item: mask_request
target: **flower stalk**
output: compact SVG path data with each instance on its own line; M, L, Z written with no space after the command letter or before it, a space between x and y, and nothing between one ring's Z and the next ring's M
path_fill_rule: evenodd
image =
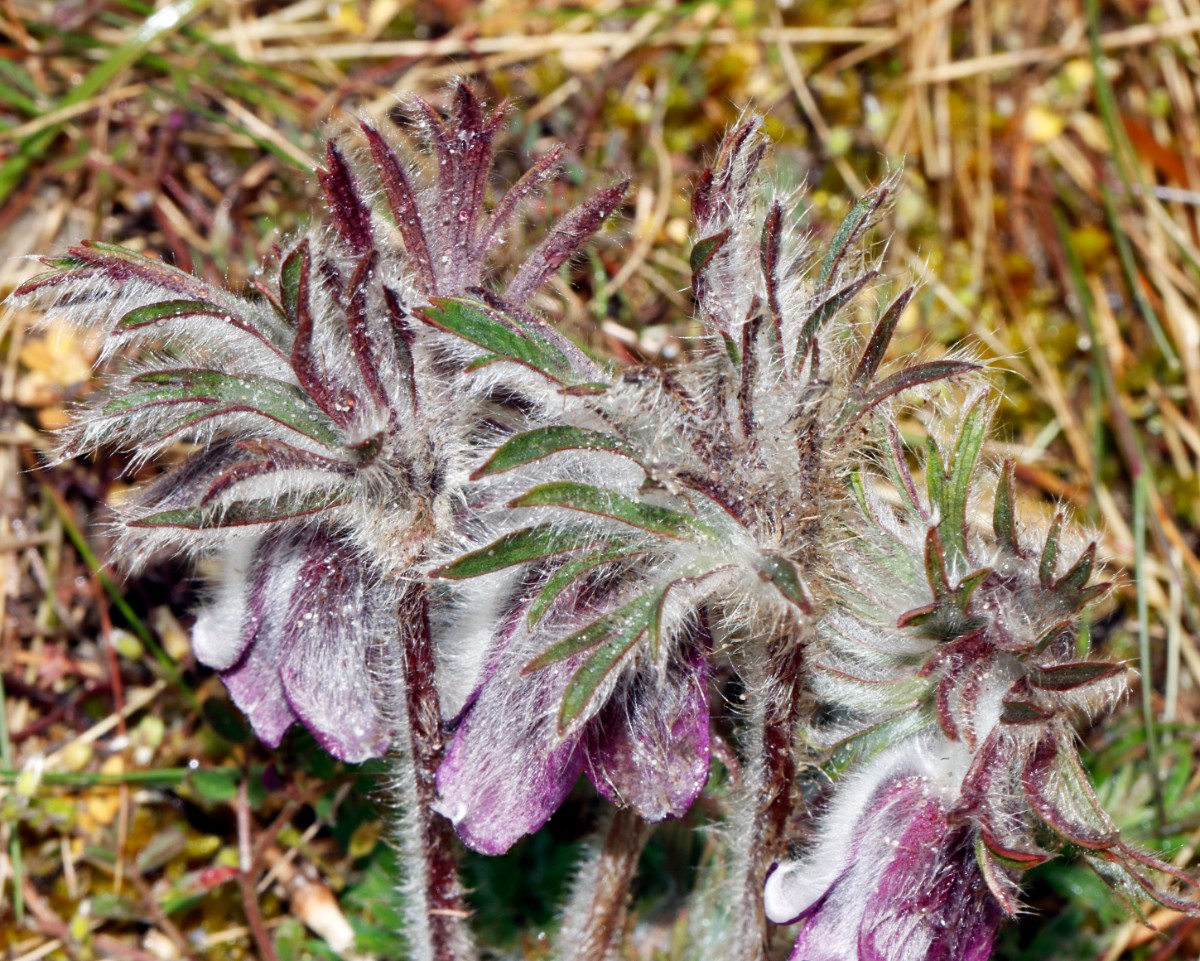
M467 961L476 956L459 874L453 828L446 819L434 811L435 777L444 753L439 696L434 681L436 669L426 589L412 586L401 600L401 671L398 683L404 687L404 742L397 748L403 756L393 780L397 805L404 823L399 840L404 849L407 874L404 884L408 934L414 961Z
M797 788L797 740L802 716L804 647L790 635L779 635L770 646L771 656L763 673L744 671L748 712L741 735L740 781L731 786L724 810L735 842L731 845L733 856L728 868L730 896L737 900L734 931L725 935L719 948L729 960L766 958L774 930L764 923L763 881L771 864L781 860L792 831Z
M562 930L559 935L562 961L601 961L616 956L627 921L631 885L640 856L653 831L653 826L629 808L614 810L606 816L597 833L600 840L593 852L585 856L572 885L572 892L564 906Z

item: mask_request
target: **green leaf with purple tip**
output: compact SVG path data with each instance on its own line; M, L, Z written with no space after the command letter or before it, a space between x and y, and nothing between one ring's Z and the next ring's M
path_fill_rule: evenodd
M483 548L463 556L433 572L434 576L450 579L467 579L492 573L510 567L574 550L591 543L592 539L553 525L540 525L507 534Z
M1017 535L1015 497L1015 463L1011 460L1006 460L1001 472L995 495L993 514L993 528L996 539L1004 547L1020 557L1020 549Z
M1072 690L1090 684L1114 678L1125 673L1125 668L1119 664L1104 662L1077 662L1044 667L1035 667L1030 671L1029 680L1032 685L1043 690L1058 692Z
M180 528L196 530L210 530L273 523L318 513L346 503L349 498L343 490L321 490L293 496L237 501L231 503L163 511L142 518L129 521L128 526L138 528Z
M646 550L629 542L623 542L606 550L569 560L549 577L531 604L528 613L528 620L531 625L536 625L549 609L552 604L569 586L586 573L601 565L639 556Z
M615 436L597 431L569 426L550 426L515 435L499 447L482 467L475 471L473 478L501 473L566 450L603 450L636 459L635 455Z
M697 241L691 250L689 261L692 274L695 275L702 271L729 239L731 235L731 229L727 228L719 233Z
M130 384L142 388L111 400L103 408L104 416L117 417L148 407L189 403L206 405L201 414L241 410L260 413L328 447L337 448L340 442L336 427L299 387L271 378L250 374L232 375L212 370L196 368L180 368L147 372L134 377Z
M589 707L612 672L633 648L640 637L649 630L662 599L662 592L650 592L625 608L628 613L614 622L615 630L588 658L572 677L564 692L559 713L559 729L564 732Z
M524 666L522 673L529 674L593 648L609 636L622 637L633 631L634 639L644 631L649 624L653 611L661 600L663 591L659 590L641 595L631 602L598 618L584 627L552 645Z
M435 298L430 307L417 311L417 315L431 325L447 331L499 357L512 358L560 382L569 381L572 372L569 360L555 345L537 335L534 331L515 322L506 323L499 312L479 302L463 298Z
M226 312L211 303L189 300L173 300L148 305L134 309L126 313L117 324L117 330L126 330L187 316L225 316Z
M878 272L870 271L855 278L830 294L813 308L805 320L798 339L795 362L797 366L802 365L807 354L808 345L826 323L857 296L862 290L878 276Z
M830 242L818 275L818 284L825 284L835 273L850 246L870 224L870 219L883 203L890 191L886 186L881 186L862 197L851 209L843 220Z
M948 561L954 567L967 559L966 528L966 507L977 463L987 429L988 409L981 398L973 404L963 419L955 444L950 465L941 494L939 530Z
M1047 536L1039 564L1039 578L1042 586L1048 589L1052 587L1057 564L1058 551L1063 522L1063 514L1057 514Z
M607 517L625 524L673 538L694 538L707 535L708 531L705 525L689 515L667 508L634 500L616 491L575 482L561 481L540 485L512 501L509 507L558 507Z

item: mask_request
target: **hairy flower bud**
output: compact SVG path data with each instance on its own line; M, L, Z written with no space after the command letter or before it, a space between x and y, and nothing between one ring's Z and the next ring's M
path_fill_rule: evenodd
M832 763L842 774L811 859L781 865L767 882L767 911L778 922L810 914L795 956L826 961L911 961L988 956L999 919L1019 909L1021 873L1074 845L1101 876L1130 892L1137 888L1164 904L1195 913L1198 903L1172 894L1162 882L1173 877L1195 890L1197 881L1125 843L1097 800L1079 759L1074 723L1093 721L1110 708L1125 689L1124 667L1088 658L1080 625L1090 602L1108 587L1090 584L1096 544L1063 561L1068 534L1061 514L1037 537L1018 522L1011 463L997 477L978 466L990 411L982 395L969 401L955 437L946 450L931 438L924 462L926 494L919 493L894 431L886 464L890 481L857 479L861 507L846 570L845 602L820 624L821 641L814 649L814 689L838 718L832 730L814 734L839 741ZM813 949L835 928L844 932L825 952ZM991 511L983 511L987 489L993 489Z
M797 961L987 961L1004 913L990 893L975 855L975 833L970 825L954 815L954 787L942 762L911 742L888 752L843 786L823 828L821 844L810 862L791 862L778 867L768 876L765 894L766 916L779 924L806 921L791 957Z

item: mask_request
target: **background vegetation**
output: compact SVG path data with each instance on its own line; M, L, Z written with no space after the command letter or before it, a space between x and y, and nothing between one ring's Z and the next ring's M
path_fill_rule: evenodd
M1120 587L1092 629L1120 657L1140 662L1144 683L1118 716L1087 734L1103 799L1130 837L1190 865L1199 835L1200 551L1200 2L1196 0L821 0L778 7L752 0L625 5L609 0L301 0L289 4L180 0L154 11L140 0L0 1L0 298L37 268L25 255L58 251L85 237L121 242L240 288L277 239L307 220L319 200L312 171L324 136L351 128L358 117L405 119L405 94L443 99L448 77L472 77L487 96L521 104L500 168L509 182L552 140L570 145L567 173L534 220L550 219L612 171L633 175L620 245L573 266L545 306L572 334L608 356L665 363L689 348L688 188L722 132L748 106L767 114L780 181L804 190L809 229L824 235L862 187L903 164L905 187L891 215L887 270L926 278L896 348L937 353L966 339L1004 370L1003 438L990 453L1018 458L1024 496L1051 511L1064 502L1103 531L1102 548ZM116 457L45 467L40 457L73 401L87 392L97 345L11 314L0 325L0 949L12 960L399 957L376 770L341 767L297 730L273 753L254 741L215 677L193 665L187 640L193 581L168 558L136 583L105 567L106 509L132 481ZM1037 912L1005 931L1001 959L1172 959L1200 953L1200 921L1159 913L1159 935L1130 922L1087 872L1056 862L1040 870L1029 900ZM520 957L545 955L539 933L596 804L583 790L543 831L504 858L468 862L478 925ZM672 902L704 844L685 822L658 830L639 903L646 956L678 957Z

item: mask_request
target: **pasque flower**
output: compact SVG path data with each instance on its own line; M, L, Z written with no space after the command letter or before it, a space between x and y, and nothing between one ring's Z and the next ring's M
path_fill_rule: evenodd
M1090 584L1095 555L1059 518L1040 531L1017 521L1011 467L996 474L978 466L989 410L972 363L961 355L885 367L885 353L915 290L888 291L870 235L899 177L870 190L822 244L791 227L788 202L761 185L761 121L739 122L695 187L691 270L699 336L678 365L603 365L536 311L536 295L622 201L627 184L615 183L560 218L507 276L491 267L490 252L555 171L561 150L547 152L506 193L489 203L493 145L505 115L456 84L446 113L414 101L426 162L414 162L373 127L330 145L319 175L327 216L282 247L251 293L233 294L123 247L84 242L20 288L15 302L104 331L107 383L64 434L62 457L115 446L142 464L174 447L180 459L120 507L116 555L133 567L165 548L196 557L208 588L193 634L197 659L217 670L263 740L274 746L297 721L346 762L394 754L407 935L415 961L462 961L473 957L452 832L476 850L499 854L551 817L583 773L614 806L579 874L564 924L577 958L613 957L647 824L686 814L704 788L717 743L709 703L720 703L728 781L711 791L719 850L692 914L696 957L763 961L765 919L804 922L793 957L810 961L984 961L1004 918L1018 909L1022 871L1072 847L1119 890L1196 912L1166 884L1196 882L1124 841L1096 800L1078 757L1075 724L1099 718L1123 692L1125 669L1088 656L1080 619L1104 587ZM955 437L927 448L920 494L892 423L898 403L935 400L959 389L967 399ZM808 858L784 859L791 830L804 820L799 772L825 746L833 785ZM883 476L858 473L862 462L884 465Z
M1198 903L1170 892L1165 883L1173 878L1195 890L1197 881L1126 842L1097 800L1078 756L1074 723L1092 721L1109 709L1125 689L1124 667L1088 658L1081 633L1081 616L1108 585L1090 583L1097 549L1093 542L1071 556L1061 514L1040 533L1017 521L1012 463L996 477L978 464L990 411L983 395L971 399L948 451L931 439L925 460L927 494L919 494L894 430L886 480L859 477L857 485L863 508L844 592L846 603L822 620L820 643L814 647L814 689L841 717L831 730L816 735L838 739L833 765L842 772L811 858L781 864L766 882L766 912L778 923L807 917L793 957L826 961L931 961L987 958L1001 919L1018 911L1021 873L1074 846L1100 875L1134 903L1145 896L1193 913ZM990 525L978 520L987 487L993 488Z
M810 862L792 862L776 869L767 879L765 905L769 919L780 923L805 922L791 957L812 961L987 961L1004 912L989 891L976 856L975 830L954 814L953 770L919 744L907 743L881 756L874 764L840 788L840 796L822 828L821 841Z
M619 806L633 808L650 821L680 816L688 809L708 778L710 749L706 652L698 642L679 649L677 663L668 663L664 688L652 689L650 674L634 674L618 694L565 732L558 726L562 702L583 659L577 655L532 673L522 671L547 640L520 623L488 668L488 675L462 721L438 772L439 809L455 823L461 838L473 848L489 854L503 853L516 839L539 828L560 805L584 771L603 796Z
M615 183L561 218L504 279L489 268L489 257L523 207L554 175L562 150L550 150L492 205L487 202L494 140L507 114L503 106L487 112L469 88L458 84L447 115L416 99L417 126L430 154L424 170L396 150L381 132L363 126L360 164L332 141L320 177L328 220L286 243L250 294L232 294L141 254L102 243L84 243L17 290L15 301L104 331L110 379L102 396L86 405L68 430L61 454L71 457L104 446L123 448L144 462L183 439L193 444L178 465L141 489L119 512L117 555L132 567L164 547L198 556L209 586L192 638L198 660L216 669L261 738L272 746L298 720L335 756L353 763L394 751L398 768L394 783L403 813L397 832L405 866L407 933L415 959L467 958L470 945L448 826L432 812L434 771L442 755L434 601L424 577L434 545L455 539L464 520L464 485L482 445L525 415L521 384L527 369L511 362L468 373L480 342L500 347L492 361L516 351L551 356L585 375L596 367L581 350L530 311L528 302L620 203L626 185ZM419 312L438 299L468 295L479 307L463 323ZM503 310L506 321L482 313Z
M687 362L667 369L645 366L570 379L543 367L553 392L543 403L539 423L506 439L473 473L491 503L503 492L504 510L482 517L468 551L436 571L444 579L482 579L452 631L490 650L438 777L439 803L469 844L494 853L543 824L584 769L604 795L652 820L682 815L704 784L708 755L709 649L731 660L755 698L754 711L772 711L771 686L790 692L799 684L798 653L816 611L826 603L833 560L828 534L850 503L843 478L865 435L860 424L876 407L901 393L974 369L961 358L918 364L879 377L883 354L912 290L905 290L882 311L869 339L854 334L855 311L878 278L862 245L894 185L890 180L859 201L822 255L787 228L784 201L759 202L757 174L765 147L757 118L732 129L695 189L693 204L698 236L690 260L703 337ZM795 715L777 718L778 735L790 740ZM781 769L776 792L790 793L790 775ZM775 752L786 767L792 754L789 740ZM785 714L797 701L784 693Z
M193 452L122 506L118 553L132 565L164 546L208 557L209 599L192 635L198 660L218 670L261 738L274 746L295 721L302 721L330 752L350 762L383 755L393 739L400 634L427 629L417 579L430 542L454 529L471 446L485 426L508 415L505 398L461 381L467 342L421 323L413 310L434 298L462 294L491 278L487 258L523 204L553 176L561 150L547 152L495 205L485 204L495 136L508 112L503 106L487 113L467 86L457 86L449 116L416 99L419 128L435 160L433 175L412 168L378 130L362 127L370 164L352 165L332 140L320 175L330 226L314 227L287 244L250 295L232 294L128 249L85 242L16 291L17 301L106 331L105 356L129 358L67 432L63 457L115 445L147 461L181 439L193 441ZM562 218L501 286L507 308L517 312L616 206L625 190L619 183ZM577 348L546 327L542 335L586 371L591 363ZM366 197L378 187L383 203L375 207Z

